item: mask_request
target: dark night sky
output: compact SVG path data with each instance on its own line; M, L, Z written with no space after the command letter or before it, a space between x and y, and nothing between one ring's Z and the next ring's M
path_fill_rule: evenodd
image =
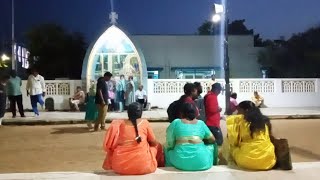
M115 11L119 14L118 22L122 29L131 34L192 34L196 32L198 26L205 20L210 18L212 4L216 1L212 0L114 0ZM67 30L74 31L83 32L89 42L95 39L101 33L105 30L109 23L108 15L111 10L109 0L15 0L16 4L15 8L16 14L16 33L19 41L26 30L36 24L48 22L55 22L64 26ZM229 13L231 20L238 19L246 19L246 24L249 28L253 28L256 33L260 33L265 38L277 38L283 35L287 37L294 33L303 31L309 27L320 24L320 0L229 0ZM11 33L11 0L0 0L1 15L0 16L0 39L10 39Z

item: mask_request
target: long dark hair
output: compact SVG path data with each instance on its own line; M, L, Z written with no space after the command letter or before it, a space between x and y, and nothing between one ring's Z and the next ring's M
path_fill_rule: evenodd
M181 114L183 118L185 118L190 121L194 120L196 117L196 112L197 114L196 110L197 112L195 105L194 105L190 103L183 103L181 107Z
M137 143L140 143L142 140L139 134L137 123L137 119L141 118L142 114L142 107L140 103L135 102L131 104L128 107L128 115L129 119L132 123L135 129L136 136L135 141L136 139Z
M258 107L256 107L254 103L250 101L243 101L237 106L240 108L243 110L244 110L244 117L246 121L250 123L250 124L249 128L251 133L251 137L253 137L253 133L266 130L265 129L265 125L267 125L270 133L271 135L271 126L270 119L266 116L263 115Z

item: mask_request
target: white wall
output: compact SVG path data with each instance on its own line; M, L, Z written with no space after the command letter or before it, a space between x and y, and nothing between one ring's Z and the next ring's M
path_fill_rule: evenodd
M231 79L231 84L234 92L238 93L238 102L245 100L251 100L254 91L258 91L265 99L265 105L268 107L320 107L320 93L319 85L320 79ZM186 80L168 79L154 80L149 78L148 85L148 96L152 106L157 106L162 108L166 108L172 102L180 97L183 93L183 87L186 82L193 82L197 81L202 83L204 92L207 86L208 80L199 79L190 81ZM224 92L218 97L221 108L225 106L225 97ZM224 86L224 80L221 79L216 80ZM206 92L202 93L204 97Z

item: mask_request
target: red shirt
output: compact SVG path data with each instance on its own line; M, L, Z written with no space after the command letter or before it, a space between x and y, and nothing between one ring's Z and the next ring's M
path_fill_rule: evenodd
M219 109L218 99L216 94L212 92L208 92L208 93L204 98L205 110L206 118L206 122L207 126L221 127L220 126L220 113L218 109Z

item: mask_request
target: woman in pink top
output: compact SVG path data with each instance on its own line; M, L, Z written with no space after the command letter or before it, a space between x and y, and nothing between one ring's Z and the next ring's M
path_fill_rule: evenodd
M115 81L111 80L110 80L107 85L108 85L108 95L110 100L109 111L114 111L115 109Z

